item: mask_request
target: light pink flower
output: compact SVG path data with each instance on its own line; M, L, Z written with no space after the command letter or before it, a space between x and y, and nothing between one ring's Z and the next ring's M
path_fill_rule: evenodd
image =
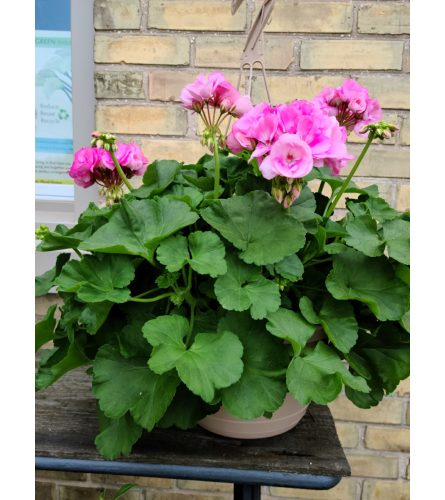
M273 145L268 156L262 162L259 168L263 176L267 179L271 179L277 176L289 178L301 178L307 175L313 169L313 158L311 149L308 144L304 141L296 134L290 134L286 133L281 135Z
M246 95L242 96L240 96L234 103L231 114L234 116L239 118L248 112L253 108L251 101L250 96Z
M382 116L381 108L378 101L370 98L367 89L353 80L345 80L342 85L334 89L326 86L321 93L313 99L314 103L331 116L335 116L340 125L344 126L349 134L353 129L358 135L361 128L370 123L381 120Z
M77 151L74 156L73 162L69 170L69 174L74 180L75 184L85 188L93 185L95 181L93 173L95 167L100 163L100 156L96 148L89 147L87 148L82 148Z

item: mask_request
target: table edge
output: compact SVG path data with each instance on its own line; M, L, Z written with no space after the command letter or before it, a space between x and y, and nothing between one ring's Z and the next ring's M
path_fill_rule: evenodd
M332 488L340 482L343 476L332 476L291 473L268 471L257 471L238 469L157 464L149 464L119 461L109 461L85 459L71 459L36 456L35 468L39 470L47 470L71 472L79 472L137 476L170 478L247 484L289 487L305 489L322 490L327 490Z

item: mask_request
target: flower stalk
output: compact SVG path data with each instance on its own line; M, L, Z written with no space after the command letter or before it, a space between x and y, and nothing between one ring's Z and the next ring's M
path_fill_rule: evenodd
M323 218L324 222L326 222L332 214L341 197L344 193L349 185L352 178L360 165L370 146L375 137L375 132L372 130L370 130L367 142L364 147L347 177L343 183L339 191L332 202L327 204Z

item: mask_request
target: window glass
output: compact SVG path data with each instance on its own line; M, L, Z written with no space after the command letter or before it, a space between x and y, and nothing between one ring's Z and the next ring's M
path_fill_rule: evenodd
M71 29L70 0L36 0L35 5L35 56L35 107L36 132L35 147L35 164L36 198L43 200L63 200L70 201L74 199L74 185L68 173L72 160L73 151L72 88Z

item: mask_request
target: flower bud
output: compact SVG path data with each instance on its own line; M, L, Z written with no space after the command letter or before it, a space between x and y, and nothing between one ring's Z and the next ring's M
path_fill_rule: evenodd
M42 240L44 239L46 235L50 233L48 226L44 225L40 225L38 229L35 232L37 239Z

